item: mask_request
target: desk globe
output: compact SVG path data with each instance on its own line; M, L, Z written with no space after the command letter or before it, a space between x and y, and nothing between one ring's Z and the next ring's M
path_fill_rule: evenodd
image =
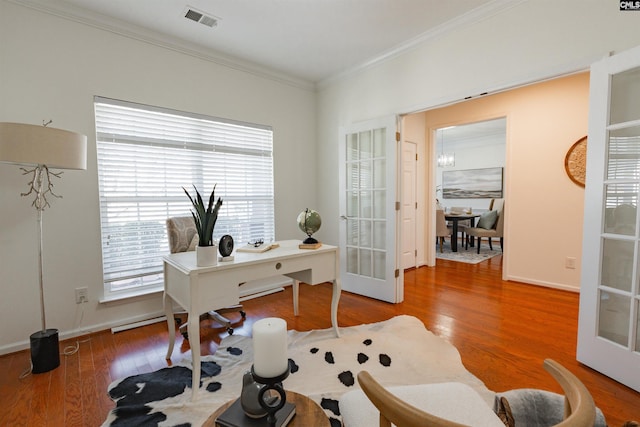
M307 208L298 215L297 220L299 228L309 237L302 242L305 244L314 244L318 243L317 239L310 237L321 228L321 218L319 214L315 211Z

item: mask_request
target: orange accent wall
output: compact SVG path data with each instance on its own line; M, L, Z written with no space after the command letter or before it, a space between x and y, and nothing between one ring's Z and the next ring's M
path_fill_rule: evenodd
M580 283L580 263L582 251L582 240L584 189L573 183L565 173L564 160L567 150L579 139L588 133L589 73L581 73L474 99L446 107L425 112L426 132L425 139L431 144L430 137L435 129L446 126L462 124L507 116L505 180L506 213L505 234L504 275L506 279L531 283L530 277L536 277L535 284L578 290ZM565 269L565 259L572 256L577 260L575 269Z

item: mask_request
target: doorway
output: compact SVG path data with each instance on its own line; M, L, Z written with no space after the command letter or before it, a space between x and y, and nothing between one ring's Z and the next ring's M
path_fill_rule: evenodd
M415 127L420 124L423 134L418 150L421 156L418 165L418 174L424 187L418 197L418 223L424 226L422 246L418 243L418 265L435 266L435 199L441 195L436 193L437 175L435 164L439 152L436 141L437 130L448 126L482 122L499 118L506 118L506 133L504 155L504 196L509 199L505 211L505 244L502 265L503 279L569 290L578 290L580 278L580 261L582 254L582 223L584 190L573 183L566 174L564 167L565 154L576 141L586 135L588 116L589 72L584 72L436 108L403 116L404 121ZM563 216L554 218L553 233L563 233L563 244L550 247L531 224L539 221L540 207L551 206L562 206ZM532 259L546 268L542 269L531 263ZM456 148L456 168L459 163ZM418 141L411 132L411 139ZM445 134L445 145L449 139Z

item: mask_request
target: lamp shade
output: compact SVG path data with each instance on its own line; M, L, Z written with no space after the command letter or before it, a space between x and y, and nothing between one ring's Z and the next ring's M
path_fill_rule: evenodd
M0 122L0 162L29 165L37 165L41 164L51 168L62 169L86 169L87 136L77 133L49 127L17 123Z

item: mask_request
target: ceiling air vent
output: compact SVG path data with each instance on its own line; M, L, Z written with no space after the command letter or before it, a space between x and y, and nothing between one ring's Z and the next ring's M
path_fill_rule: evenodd
M184 17L193 21L200 23L209 27L217 26L218 18L213 16L197 10L188 5L184 12Z

